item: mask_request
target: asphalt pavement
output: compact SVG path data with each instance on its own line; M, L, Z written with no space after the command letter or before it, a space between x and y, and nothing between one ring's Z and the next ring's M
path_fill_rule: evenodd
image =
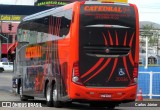
M65 106L61 108L48 107L46 106L46 102L43 100L38 100L38 98L35 98L35 100L30 100L26 102L20 102L19 95L12 93L12 79L13 73L11 72L2 72L4 73L0 73L0 105L3 101L4 102L12 101L16 103L19 102L22 104L27 103L39 103L44 107L29 107L31 108L25 107L0 107L0 110L29 110L27 109L32 110L110 110L106 108L95 108L91 107L87 104L75 103L63 105ZM160 100L153 100L145 99L145 101L132 103L127 104L123 104L119 106L121 107L116 107L115 110L159 110L160 108ZM148 104L152 104L152 106L147 106ZM157 103L157 107L156 105Z

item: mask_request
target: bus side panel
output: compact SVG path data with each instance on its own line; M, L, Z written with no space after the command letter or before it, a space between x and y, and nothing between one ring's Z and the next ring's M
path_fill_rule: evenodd
M42 54L38 57L33 55L34 56L28 56L27 58L27 55L23 55L25 56L25 63L26 65L24 67L24 72L25 70L23 78L25 94L31 96L37 96L44 97L44 88L45 78L48 76L52 76L50 75L51 73L51 63L47 62L50 60L48 59L49 53L48 55L49 51L47 48L48 47L47 43L43 43L39 44L36 44L28 46L27 48L40 46L41 48L40 54ZM32 50L30 50L31 52L36 51L37 51L36 48ZM27 54L27 52L23 52L26 54ZM24 49L25 51L28 49ZM50 59L51 61L51 58Z
M129 4L134 7L135 11L135 16L136 14L135 18L136 16L136 42L135 53L139 53L139 16L137 6L133 4ZM139 63L139 54L136 54L135 57L135 62L138 63Z
M73 20L72 20L74 17L73 8L72 8L75 3L73 4L72 4L66 7L64 7L64 13L63 13L65 17L62 16L62 19L60 29L60 39L58 41L58 52L60 71L60 77L61 83L60 81L61 85L60 87L61 91L60 89L61 96L65 96L68 95L69 90L67 90L71 87L69 87L71 72L72 71L71 68L73 64L74 63L71 63L75 61L73 57L75 57L76 53L74 49L78 49L75 47L75 43L77 46L77 42L74 40L72 39L78 38L72 34L72 31L74 27L73 26L73 22L72 24Z
M71 99L72 94L73 96L72 91L74 90L74 86L72 85L73 81L72 83L72 75L74 62L75 63L79 61L79 47L78 49L79 41L79 23L80 15L79 17L80 9L80 3L78 2L76 2L73 8L73 14L71 28L70 43L70 47L69 49L70 53L68 71L69 72L68 81L69 86L68 87L68 94Z
M67 94L68 82L67 84L68 78L68 70L69 60L69 56L71 53L69 49L70 38L70 34L69 33L66 37L66 38L63 39L58 41L58 53L59 59L58 57L60 64L59 63L60 69L60 79L59 79L61 84L60 89L62 90L60 91L62 96L66 96Z

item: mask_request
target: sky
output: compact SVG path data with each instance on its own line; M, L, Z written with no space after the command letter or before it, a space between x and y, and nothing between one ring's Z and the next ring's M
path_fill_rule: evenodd
M139 12L139 17L140 21L150 21L160 24L160 0L128 0L129 3L133 3L137 5ZM25 3L31 5L34 0L0 0L0 4L11 4L20 3L18 4L22 3L24 5Z
M15 4L15 1L17 0L0 0L0 4Z
M150 21L160 24L160 0L128 0L129 3L133 3L137 5L139 12L139 17L140 21Z

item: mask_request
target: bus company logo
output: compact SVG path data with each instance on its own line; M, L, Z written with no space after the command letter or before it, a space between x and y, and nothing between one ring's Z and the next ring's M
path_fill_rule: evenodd
M106 49L105 52L108 53L111 51L108 49Z
M122 11L122 7L118 6L85 6L84 9L84 11L94 12L98 11L99 12L105 12L105 11L109 12L113 12L122 13L123 9Z
M120 76L124 76L126 74L122 68L120 69L119 70L118 75Z

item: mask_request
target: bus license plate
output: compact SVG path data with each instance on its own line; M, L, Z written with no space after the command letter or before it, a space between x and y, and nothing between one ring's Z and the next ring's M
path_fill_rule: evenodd
M111 98L113 96L110 94L101 94L100 97L103 98Z

